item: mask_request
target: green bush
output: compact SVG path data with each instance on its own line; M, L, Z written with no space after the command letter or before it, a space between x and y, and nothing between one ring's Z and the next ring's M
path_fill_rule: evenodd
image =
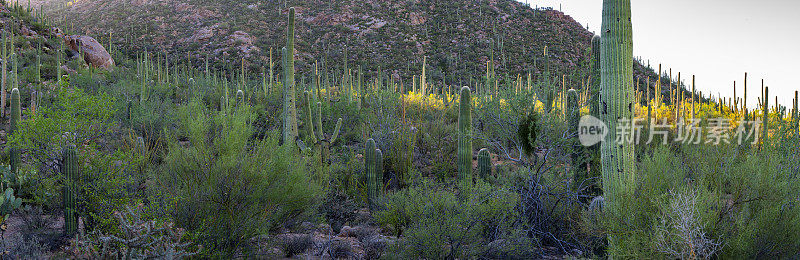
M178 142L170 143L162 170L157 192L165 195L163 203L171 208L171 214L178 225L194 233L196 241L203 245L204 254L232 254L246 250L249 240L258 234L266 234L270 231L297 220L314 208L322 192L319 183L320 179L315 176L310 168L295 156L296 150L292 145L278 146L278 133L273 132L264 140L251 140L250 121L254 118L246 105L227 115L221 115L203 108L196 100L185 108L183 123L187 128L188 145L183 146Z
M376 222L404 238L391 248L396 256L407 259L451 259L456 258L467 259L474 258L487 254L491 242L513 234L511 224L517 216L514 207L518 202L518 197L515 193L480 182L476 185L463 185L466 190L456 191L425 182L418 186L388 194L381 205L384 209L377 212L375 216Z
M685 248L694 248L694 254L700 256L701 245L719 244L718 252L707 257L736 258L783 258L796 256L800 251L800 208L794 205L799 195L800 182L786 170L796 167L797 163L783 158L784 151L769 147L757 153L746 155L743 161L737 160L738 145L723 145L716 146L680 146L677 154L666 147L658 147L652 155L643 159L635 186L627 187L622 194L627 198L622 212L604 212L604 224L609 235L615 238L617 242L611 249L618 255L635 258L658 256L665 257L680 257L666 249ZM691 240L678 240L681 234L673 228L681 223L695 234ZM621 214L627 215L630 222L620 222ZM676 214L683 216L685 222L675 222Z

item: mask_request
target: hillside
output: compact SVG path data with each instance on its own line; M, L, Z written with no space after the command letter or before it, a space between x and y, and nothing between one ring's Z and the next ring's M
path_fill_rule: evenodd
M368 76L378 69L406 80L413 74L420 74L423 55L428 57L428 73L434 83L466 85L469 79L479 80L485 74L487 61L493 58L496 72L500 75L507 72L512 76L532 72L535 76L544 71L543 51L547 45L552 72L556 75L567 75L570 85L578 86L587 65L589 43L593 34L565 13L548 9L537 10L513 0L450 1L446 0L405 0L387 1L365 0L328 1L313 0L309 1L288 1L287 6L296 6L298 11L296 58L298 70L309 71L315 59L327 60L330 67L341 69L345 49L349 50L347 57L350 64L361 61ZM247 60L251 70L259 72L268 60L270 49L275 60L279 55L279 46L283 46L286 25L284 1L208 1L186 0L136 1L74 1L67 4L61 0L33 1L34 6L43 6L47 13L61 21L66 29L101 38L105 44L110 33L113 42L130 46L134 50L164 51L172 54L173 59L185 61L188 56L199 66L208 54L212 60L237 67L242 56ZM640 75L647 70L637 64Z

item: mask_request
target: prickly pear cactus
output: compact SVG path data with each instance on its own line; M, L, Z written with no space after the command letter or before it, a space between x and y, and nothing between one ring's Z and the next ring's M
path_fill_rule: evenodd
M460 92L460 100L458 128L459 133L458 138L458 148L457 155L459 178L463 180L469 178L472 173L472 120L471 115L472 101L469 87L463 87Z

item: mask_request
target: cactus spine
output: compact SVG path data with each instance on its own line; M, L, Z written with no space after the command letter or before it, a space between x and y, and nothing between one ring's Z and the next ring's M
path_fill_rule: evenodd
M487 180L488 177L491 173L492 169L490 154L489 150L486 148L482 148L478 153L478 172L481 179Z
M601 62L601 102L600 106L601 118L608 126L608 133L617 133L617 121L621 119L632 119L633 113L633 99L635 95L633 87L633 70L631 8L631 0L604 0L602 15ZM614 135L606 135L605 141L601 143L601 153L604 197L607 201L606 206L609 211L616 212L621 208L622 203L616 196L636 173L634 145L628 141L617 145ZM609 236L610 255L614 256L615 236Z
M283 144L294 143L294 141L298 136L297 131L297 120L296 122L297 113L295 103L295 93L294 64L294 36L295 8L289 8L286 45L283 50L284 54L284 97L283 110L284 116L283 127L284 131L283 136Z
M69 145L63 152L63 158L61 170L65 178L65 184L63 188L63 195L65 227L65 234L69 236L76 234L78 223L77 200L77 190L79 179L79 174L78 159L75 147L74 145Z
M14 87L11 92L11 115L9 129L8 133L11 135L15 134L18 127L18 125L21 120L21 103L19 89ZM21 158L20 153L16 147L12 146L10 149L10 161L11 171L15 173L18 172L19 167L21 163Z
M471 109L472 101L469 87L464 86L460 92L460 104L459 111L460 109L458 124L459 129L457 158L458 162L458 168L459 178L463 180L467 178L471 175L472 167L472 126Z

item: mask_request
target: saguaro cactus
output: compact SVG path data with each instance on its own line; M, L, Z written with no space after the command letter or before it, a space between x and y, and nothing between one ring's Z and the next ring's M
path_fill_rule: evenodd
M633 73L631 6L631 0L604 0L602 15L601 62L601 97L600 110L601 118L608 125L607 133L616 133L618 120L627 119L632 119L634 102ZM604 197L606 201L606 210L615 212L621 207L622 203L617 195L635 174L635 159L634 146L632 142L615 143L615 134L607 134L601 145L601 154ZM609 236L609 244L612 256L615 242L615 236Z
M762 132L763 130L761 138L763 141L761 142L765 144L768 140L768 134L769 126L768 128L769 118L769 89L768 87L764 87L764 95L762 99L763 105L762 109L763 113Z
M63 156L61 171L64 176L65 184L63 188L63 196L65 227L65 234L69 236L74 235L77 230L78 224L77 199L77 184L80 180L79 175L78 157L74 145L71 145L64 149L62 156Z
M457 157L459 178L463 180L469 177L472 171L472 126L471 109L472 101L469 87L464 86L460 92L460 100L458 128L459 133L458 138L458 146Z
M10 101L11 109L9 132L8 130L9 135L13 135L16 131L21 120L21 103L19 89L14 87L11 92L11 103ZM10 149L10 161L11 171L15 173L17 172L21 163L21 158L20 153L16 147L12 145Z
M577 183L580 179L581 167L585 166L581 160L582 148L578 140L578 125L580 117L580 110L578 106L578 93L573 89L567 90L567 101L566 108L569 130L569 136L571 136L570 142L573 149L571 156L571 164L573 168L574 176L574 181Z
M490 154L489 149L485 148L482 148L478 153L478 171L479 175L482 179L486 180L491 173L492 169Z
M382 194L383 192L384 185L383 172L384 174L383 154L381 150L379 149L375 149L374 152L374 160L375 165L374 167L375 171L376 185L376 190L377 194Z
M375 153L376 145L373 139L368 139L365 146L364 159L365 157L365 167L367 192L368 204L371 210L373 206L376 196L376 191L378 186L377 179L377 170L375 169L376 163L376 155Z
M600 58L601 54L600 50L601 48L600 44L601 38L600 36L594 35L591 41L592 56L591 60L592 64L591 69L591 91L590 89L591 98L589 106L590 108L590 114L595 117L600 117L599 108L600 99L599 98L599 93L601 85L601 65Z
M295 102L295 95L294 62L294 32L295 10L294 8L289 8L287 31L286 47L283 48L284 56L284 96L283 111L284 115L283 126L284 131L283 136L283 140L284 144L293 143L298 135L297 121L296 120L297 114Z

